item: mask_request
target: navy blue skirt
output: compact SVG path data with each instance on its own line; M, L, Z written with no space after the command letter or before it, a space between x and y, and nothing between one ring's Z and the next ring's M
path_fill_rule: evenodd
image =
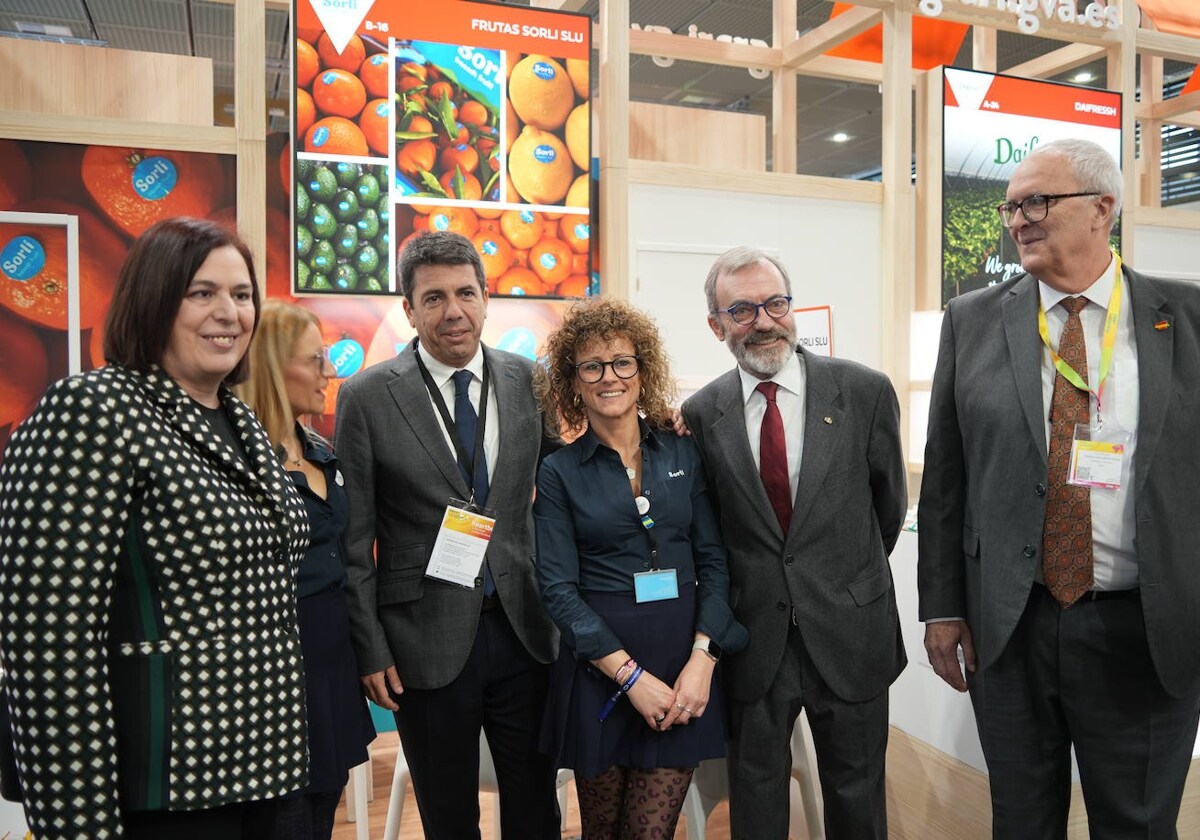
M338 587L297 600L298 624L305 674L309 745L309 780L308 793L337 792L345 788L349 769L367 760L367 746L375 736L374 727L361 689L355 656L351 646L348 612L343 591Z
M565 641L552 668L552 685L542 735L542 749L555 757L556 767L573 769L578 777L591 778L614 766L642 769L694 767L703 760L725 756L726 730L725 711L715 676L704 716L661 733L651 728L624 696L602 724L599 720L600 711L619 686L585 660L579 661ZM678 599L637 604L632 593L581 593L584 600L606 622L640 666L671 686L689 659L694 638L695 584L681 584Z

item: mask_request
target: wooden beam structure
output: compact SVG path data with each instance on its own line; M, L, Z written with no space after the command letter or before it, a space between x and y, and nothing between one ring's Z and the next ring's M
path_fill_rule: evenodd
M788 44L782 53L783 69L794 71L811 59L880 24L883 14L881 10L858 7L850 10L830 20Z
M772 146L772 170L777 173L795 174L797 162L797 144L798 136L796 106L797 98L797 75L792 71L780 67L773 69L771 142ZM792 3L774 3L772 45L782 56L784 45L793 43L796 36L797 20L796 4Z
M718 65L748 68L774 68L780 65L780 51L775 48L705 39L643 30L627 30L628 54L659 56ZM604 42L615 35L608 27ZM601 52L605 49L602 43Z
M1103 46L1079 43L1072 43L1033 59L1006 68L1003 72L1012 75L1042 79L1061 74L1106 56L1106 50Z
M266 62L265 0L243 0L234 5L235 25L235 128L237 139L237 188L239 233L253 252L261 284L265 283L266 229L264 202L266 191L266 148L267 108L263 68Z
M987 27L973 26L971 31L972 37L972 69L993 73L997 71L997 42L996 31Z
M599 132L600 188L599 226L601 233L601 273L605 294L622 299L629 299L630 279L633 272L629 212L630 161L629 156L629 62L632 36L639 33L630 31L629 4L624 0L600 0L600 22L606 33L600 48L600 97L603 104L602 118L610 128Z
M1161 99L1161 92L1162 76L1160 67L1158 71L1158 83L1159 95L1156 100L1147 101L1144 94L1146 87L1143 83L1143 101L1136 107L1136 116L1140 119L1168 121L1177 116L1186 114L1200 109L1200 91L1195 91L1170 99L1165 100Z
M913 159L913 123L912 16L910 0L896 0L893 7L883 12L883 69L885 77L894 83L882 86L882 161L883 201L881 227L880 324L884 352L881 366L906 396L909 373L910 342L909 331L915 291L915 196L911 178ZM901 439L907 449L909 412L901 412Z

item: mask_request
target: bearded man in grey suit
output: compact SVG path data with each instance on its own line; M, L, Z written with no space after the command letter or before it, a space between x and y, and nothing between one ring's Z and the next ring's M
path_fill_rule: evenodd
M732 716L729 761L732 836L746 840L786 840L788 833L791 731L803 706L811 725L825 805L825 828L830 839L887 837L884 772L888 727L887 689L906 664L888 558L903 522L906 495L897 398L887 376L852 362L816 356L798 347L785 266L760 251L738 246L717 259L705 283L711 330L729 347L739 365L684 402L682 413L701 451L729 555L732 606L738 621L750 628L750 646L722 663Z
M1196 500L1200 461L1200 287L1146 277L1123 266L1108 243L1121 203L1121 174L1113 158L1095 143L1065 139L1040 146L1015 169L999 212L1028 274L952 300L945 313L932 395L919 516L920 616L926 623L926 649L935 671L959 692L969 689L990 777L995 838L1065 838L1071 787L1070 747L1075 749L1092 838L1173 838L1200 712L1200 573Z
M407 245L399 258L404 307L418 337L396 357L352 377L339 392L336 420L337 451L349 498L346 550L352 637L366 695L378 705L394 711L427 839L479 838L478 783L480 730L485 731L498 776L502 835L508 840L559 838L559 822L552 762L536 748L557 636L540 603L533 568L532 494L540 453L548 445L531 387L532 364L527 359L481 345L480 337L488 306L483 264L470 241L456 234L440 232L421 235ZM484 560L452 573L444 553L431 565L435 545L446 533L442 518L461 505L451 500L466 500L496 519Z

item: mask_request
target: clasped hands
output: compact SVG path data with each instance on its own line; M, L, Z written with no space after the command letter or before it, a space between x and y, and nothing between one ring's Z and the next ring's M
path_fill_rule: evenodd
M684 725L704 714L708 704L714 664L708 657L699 652L694 652L688 662L680 673L673 686L669 686L649 672L644 672L628 692L628 699L650 727L660 731L669 731L674 725Z

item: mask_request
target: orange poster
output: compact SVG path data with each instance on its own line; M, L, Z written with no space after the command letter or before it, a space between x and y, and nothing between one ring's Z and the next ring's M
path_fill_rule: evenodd
M426 230L450 230L471 238L482 259L491 295L566 298L594 293L592 222L594 183L590 143L591 25L590 16L464 0L383 0L345 3L328 0L295 0L293 167L294 294L398 295L397 256L409 239Z

